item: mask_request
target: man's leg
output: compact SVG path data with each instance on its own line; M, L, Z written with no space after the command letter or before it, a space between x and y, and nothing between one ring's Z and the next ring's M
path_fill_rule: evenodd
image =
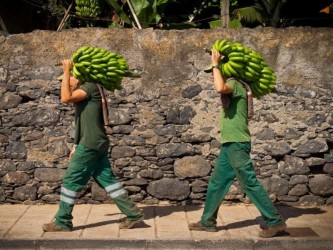
M222 146L220 153L209 181L206 196L204 210L200 222L189 226L191 230L197 230L216 231L216 224L217 214L220 206L223 200L234 180L235 176L233 169L230 165L226 160L226 156L227 152L226 147ZM203 227L203 229L200 229L200 223Z
M107 156L107 151L98 163L98 169L97 167L93 174L93 177L100 186L104 187L119 209L122 213L126 215L126 219L127 223L125 222L126 226L121 224L121 227L126 228L130 228L139 222L142 221L144 216L142 212L129 197L127 191L123 187L117 180L111 169L111 166Z
M89 149L81 145L78 145L66 171L63 181L61 189L59 208L57 213L55 216L55 221L48 224L43 225L43 230L47 232L50 231L69 231L73 228L72 219L72 211L78 194L87 183L89 180L93 170L93 165L96 160L97 154L96 156L97 151Z
M233 145L235 154L231 154L229 158L231 163L235 170L236 176L243 190L250 199L261 213L268 227L272 227L277 226L284 225L284 219L278 211L270 199L268 194L262 185L258 180L256 176L252 160L250 158L250 153L251 147L250 143L234 143Z

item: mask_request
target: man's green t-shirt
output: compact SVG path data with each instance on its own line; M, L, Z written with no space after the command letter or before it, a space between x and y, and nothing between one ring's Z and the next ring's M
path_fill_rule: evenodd
M247 105L247 91L240 82L235 79L228 79L227 84L232 87L233 90L231 94L229 94L230 102L230 106L226 109L222 108L221 113L220 127L221 135L221 143L234 142L249 142L251 139L250 130L249 132L247 113L248 112Z
M76 103L75 116L75 135L74 144L80 144L91 149L98 150L106 149L109 145L109 140L104 126L102 106L102 101L100 93L98 87L95 83L86 82L79 87L83 90L88 94L86 99L80 102Z

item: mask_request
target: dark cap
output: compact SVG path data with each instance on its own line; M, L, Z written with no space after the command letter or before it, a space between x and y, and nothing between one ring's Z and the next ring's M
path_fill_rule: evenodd
M211 64L205 68L204 71L206 73L211 73L213 70L213 68Z

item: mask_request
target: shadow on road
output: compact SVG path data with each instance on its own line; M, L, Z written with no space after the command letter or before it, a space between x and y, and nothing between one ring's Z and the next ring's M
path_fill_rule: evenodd
M167 205L163 206L157 205L159 206L145 206L141 207L145 215L145 220L153 219L157 217L165 217L169 216L174 213L189 212L198 210L203 208L199 205L187 205L183 206L175 205ZM299 217L306 214L313 214L313 215L326 213L327 212L319 207L305 207L282 205L276 205L278 210L286 219ZM217 230L224 230L241 228L251 226L258 225L258 228L264 224L263 220L261 216L257 217L257 218L234 222L223 226L219 226ZM296 228L289 228L280 235L283 236L290 236L294 237L307 236L318 236L311 228L307 227L300 227ZM106 220L102 222L93 223L76 227L75 226L74 230L81 230L87 228L92 228L120 222L125 219L123 215L122 220ZM135 227L147 228L151 226L142 222ZM114 213L110 214L105 214L105 216L110 216L119 215L122 213Z

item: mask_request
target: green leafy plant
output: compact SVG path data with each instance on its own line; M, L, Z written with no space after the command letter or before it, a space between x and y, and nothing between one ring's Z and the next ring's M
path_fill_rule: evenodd
M119 17L126 23L132 26L139 25L143 28L149 27L152 23L157 24L161 19L161 10L163 10L164 5L170 1L168 0L130 0L126 1L122 0L121 1L113 0L105 0L114 10Z

